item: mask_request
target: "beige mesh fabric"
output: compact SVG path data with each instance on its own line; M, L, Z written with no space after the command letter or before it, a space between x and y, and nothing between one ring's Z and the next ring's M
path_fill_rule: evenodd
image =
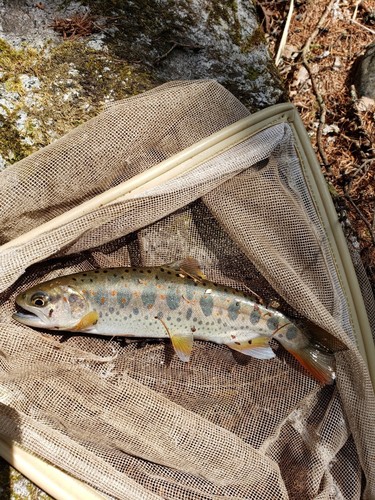
M180 176L132 196L121 197L33 239L0 252L1 313L0 318L0 433L91 485L110 498L133 499L283 499L336 499L375 498L373 459L375 447L375 401L368 372L355 346L349 311L320 215L308 189L294 144L292 130L288 123L276 123ZM166 342L134 342L99 337L46 335L11 320L16 293L36 282L72 272L106 266L161 265L189 256L198 258L210 280L257 293L266 301L277 300L285 313L315 322L350 346L337 354L337 384L321 388L287 352L275 344L277 358L267 361L245 358L222 346L196 341L190 364L180 363ZM2 244L120 183L248 115L247 111L233 96L214 81L174 83L118 103L52 145L0 173Z

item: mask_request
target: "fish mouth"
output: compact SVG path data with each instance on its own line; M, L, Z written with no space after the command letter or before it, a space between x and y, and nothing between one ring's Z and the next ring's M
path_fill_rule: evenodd
M15 312L12 316L12 318L21 323L28 326L35 327L45 327L46 325L44 320L40 317L31 311L29 311L17 304L18 308L17 312Z

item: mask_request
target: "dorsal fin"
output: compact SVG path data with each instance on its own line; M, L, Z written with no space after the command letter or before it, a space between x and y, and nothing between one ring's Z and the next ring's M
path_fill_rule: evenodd
M203 272L200 267L199 262L194 258L189 256L181 261L173 262L167 266L171 268L189 276L194 279L196 279L199 281L207 279L206 275Z

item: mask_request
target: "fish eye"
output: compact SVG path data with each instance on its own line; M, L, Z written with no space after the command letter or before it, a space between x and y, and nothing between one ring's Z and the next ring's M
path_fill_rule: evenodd
M48 296L39 292L33 295L30 300L33 305L39 307L44 307L47 302L48 302Z

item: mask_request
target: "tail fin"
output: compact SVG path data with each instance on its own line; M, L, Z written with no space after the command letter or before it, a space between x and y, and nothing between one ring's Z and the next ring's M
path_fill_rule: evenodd
M309 344L302 348L297 350L293 350L288 346L288 350L301 364L306 370L310 373L320 382L324 384L333 384L336 377L335 368L336 367L334 355L328 352L323 351L312 344Z

